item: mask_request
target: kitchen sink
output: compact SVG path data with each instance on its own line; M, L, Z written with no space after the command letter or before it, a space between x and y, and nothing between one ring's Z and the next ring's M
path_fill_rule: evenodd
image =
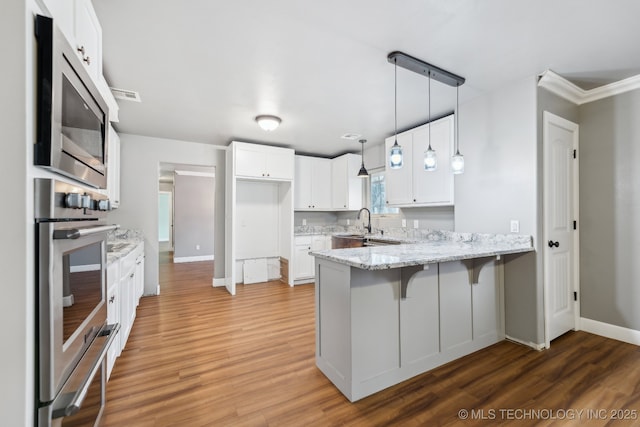
M107 250L108 252L119 251L125 247L129 245L129 243L111 243L107 244Z
M375 237L371 237L361 234L341 234L332 236L332 249L345 248L365 247L372 246L394 245L403 244L399 241Z

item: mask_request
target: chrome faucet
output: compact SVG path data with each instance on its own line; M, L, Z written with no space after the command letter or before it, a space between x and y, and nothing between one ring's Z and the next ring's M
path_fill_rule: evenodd
M368 224L365 228L367 229L369 234L371 234L372 229L371 224L371 213L369 209L367 208L361 208L357 215L357 219L359 220L362 212L364 211L368 212Z

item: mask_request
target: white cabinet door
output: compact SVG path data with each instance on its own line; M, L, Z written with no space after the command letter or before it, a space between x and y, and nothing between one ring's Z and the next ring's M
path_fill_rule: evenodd
M109 123L107 162L107 194L111 204L111 208L115 209L119 207L120 199L120 138L111 125Z
M312 203L313 209L319 209L326 210L331 209L332 202L331 197L331 192L332 188L331 181L331 160L322 158L315 158L312 163L313 166L311 170L312 192Z
M293 180L294 176L294 154L293 150L257 144L241 143L237 143L235 147L235 158L236 176L240 176L256 178L272 179Z
M346 154L332 159L331 186L332 184L332 206L334 210L360 210L363 206L362 193L363 185L363 179L357 177L358 172L361 165L361 156L354 154Z
M144 268L145 262L144 253L140 253L136 259L135 274L135 296L136 306L139 305L140 299L144 292Z
M429 140L429 125L422 126L413 133L413 202L419 204L453 204L453 176L450 165L453 147L452 139L453 133L453 115L431 123L431 133L430 137L432 149L436 152L438 163L437 169L433 171L424 171L424 152L428 150Z
M110 287L107 296L107 324L113 324L120 323L120 310L119 285L115 284L114 286ZM119 355L121 350L120 346L115 344L120 342L119 337L114 340L108 351L107 358L107 380L109 379L116 359Z
M92 4L90 0L75 0L75 47L79 58L88 69L91 76L97 82L102 73L102 66L101 62L102 52L102 31Z
M276 147L268 147L266 158L266 164L265 168L267 177L285 180L294 180L294 154L293 150L284 149Z
M312 204L312 158L305 156L295 156L295 168L294 191L294 209L299 210L306 210L311 208Z
M310 278L314 276L314 258L307 253L311 250L312 239L311 236L295 236L295 245L294 266L295 280Z
M242 144L237 147L235 152L236 156L235 161L236 171L236 175L241 176L262 178L266 177L266 162L264 152L256 145Z
M413 169L414 165L413 158L413 133L405 132L397 135L398 144L403 148L403 167L396 169L391 169L386 161L385 179L386 187L387 204L392 205L407 205L413 203ZM386 138L385 145L385 152L387 157L395 141L395 137Z

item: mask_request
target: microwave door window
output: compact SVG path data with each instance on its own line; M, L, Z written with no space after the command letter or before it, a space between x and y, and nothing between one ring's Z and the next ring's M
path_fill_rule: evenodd
M69 253L64 254L62 262L63 268L62 272L63 276L62 285L63 289L63 344L67 341L89 316L102 300L103 285L101 241L78 249Z
M104 115L97 106L90 105L91 101L84 99L69 80L63 74L62 107L62 124L63 150L86 165L98 170L104 163Z

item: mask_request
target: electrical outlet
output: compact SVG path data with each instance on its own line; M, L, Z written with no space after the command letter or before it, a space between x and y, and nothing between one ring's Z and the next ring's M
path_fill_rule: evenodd
M349 226L350 224L350 219L347 219L346 221L346 225Z
M307 221L306 219L302 219L302 225L305 226L307 225Z
M511 220L510 223L510 232L515 233L519 233L519 221L517 220Z
M414 229L418 229L419 227L419 220L414 220L413 223L413 227Z
M196 247L196 250L200 250L200 245L196 245L195 249Z
M406 228L407 224L406 219L402 219L401 222L401 226L404 228Z

